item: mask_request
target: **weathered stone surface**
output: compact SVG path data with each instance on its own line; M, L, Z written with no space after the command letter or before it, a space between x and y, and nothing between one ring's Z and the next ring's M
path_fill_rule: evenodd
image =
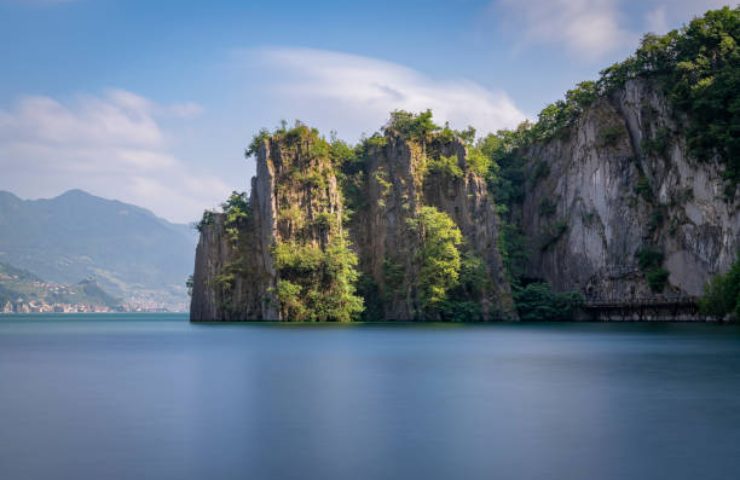
M419 238L409 227L409 220L414 218L423 204L432 205L445 212L458 224L469 248L484 260L489 279L481 304L484 319L514 318L511 295L497 248L498 220L483 179L468 169L464 144L456 142L436 146L435 155L456 155L464 174L463 178L451 178L426 172L426 152L421 144L390 136L386 145L373 147L367 160L365 180L362 185L363 205L353 215L349 230L352 247L358 254L360 271L376 286L382 299L382 315L377 320L419 320L418 263ZM257 175L252 181L249 218L235 246L226 237L223 215L216 216L214 223L203 230L197 252L191 320L282 320L277 299L274 294L278 279L271 250L276 242L292 240L300 229L302 240L325 246L329 240L326 231L315 227L306 238L304 225L297 225L298 220L312 225L318 214L329 214L342 226L343 200L332 165L309 154L311 145L287 146L268 140L257 153ZM388 286L386 272L388 261L397 264L404 275L397 285ZM233 283L226 288L219 280L231 268L235 273ZM317 176L317 182L296 181L309 175Z
M654 245L666 256L662 266L670 273L668 291L698 296L709 277L728 269L740 245L740 213L738 200L730 201L723 195L722 167L716 162L700 163L689 155L682 132L665 98L648 81L634 80L609 98L598 100L563 137L529 148L526 152L530 178L519 220L530 242L531 252L528 275L550 281L557 290L577 289L595 295L622 297L649 295L650 291L635 257L637 250L646 245ZM532 178L542 162L549 167L549 174L540 179ZM549 201L555 208L545 208Z

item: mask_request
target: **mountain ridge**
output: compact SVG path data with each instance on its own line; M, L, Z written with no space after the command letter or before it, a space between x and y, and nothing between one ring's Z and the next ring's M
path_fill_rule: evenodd
M74 284L90 277L96 278L107 291L132 302L181 310L187 301L185 282L192 265L192 251L195 241L195 233L190 226L172 223L139 206L97 196L79 189L72 189L50 199L22 199L10 191L0 191L0 260L29 271L46 280L68 284Z

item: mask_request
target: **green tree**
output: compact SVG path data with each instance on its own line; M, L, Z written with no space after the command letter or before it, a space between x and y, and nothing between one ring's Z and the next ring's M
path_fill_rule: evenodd
M220 205L224 214L224 223L226 232L231 242L237 243L240 231L243 227L248 217L249 207L248 198L246 192L239 192L233 191L227 200Z
M432 134L439 131L440 127L433 122L431 109L418 114L414 114L410 112L402 110L396 110L391 113L390 120L383 129L384 133L389 134L397 134L404 138L425 142L430 139Z
M334 235L325 249L315 244L302 244L296 241L278 243L274 250L274 259L279 278L276 292L280 305L282 318L292 321L328 322L349 322L358 317L363 311L363 299L356 294L356 285L358 280L357 257L351 249L345 235L340 233Z
M535 282L522 287L516 287L514 291L517 312L522 321L563 321L572 320L574 312L583 304L583 298L580 293L572 292L559 293L553 292L549 284L542 282Z
M700 300L699 306L702 313L722 319L729 314L734 314L735 318L740 318L740 258L733 263L728 273L717 275L710 280L705 287L704 294Z
M449 215L430 206L425 206L420 209L417 217L409 220L409 224L419 237L421 246L418 253L420 266L418 281L422 307L423 311L434 311L447 297L448 290L458 285L461 267L461 257L459 247L462 242L462 233Z

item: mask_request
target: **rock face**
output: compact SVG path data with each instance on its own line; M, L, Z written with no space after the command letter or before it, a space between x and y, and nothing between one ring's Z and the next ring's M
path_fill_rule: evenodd
M589 295L624 298L653 294L657 290L647 285L645 267L638 264L638 252L649 250L659 253L656 267L668 272L668 280L664 292L699 295L708 278L728 269L740 247L740 212L737 193L731 201L723 193L722 167L717 163L698 162L690 157L680 126L667 101L649 81L633 80L608 98L599 99L582 115L577 124L559 138L526 148L529 181L518 220L531 245L527 276L546 279L558 290L579 290Z
M377 287L382 299L382 317L386 320L419 320L422 316L418 284L419 272L417 253L420 248L420 239L408 226L423 205L432 206L449 215L463 234L465 248L483 260L487 281L479 300L483 319L488 320L514 317L510 289L496 243L498 236L498 220L484 180L470 169L466 159L466 148L461 142L432 142L429 146L392 136L384 146L370 150L363 196L367 199L367 204L355 214L351 230L353 239L359 250L361 268ZM462 173L458 176L429 171L427 160L441 156L454 157Z
M362 284L371 287L362 290L366 303L381 304L373 320L427 320L420 308L418 252L421 240L409 225L423 205L430 205L449 215L462 232L466 251L482 259L486 278L478 302L482 320L514 317L511 295L497 248L498 220L483 179L468 168L465 145L457 141L437 142L426 145L389 134L383 144L368 148L358 189L360 200L345 230L358 257ZM293 320L284 316L277 292L281 276L276 266L275 244L308 245L325 250L336 235L342 235L345 198L337 179L338 168L321 150L315 139L295 143L268 137L256 151L257 175L253 179L247 219L239 226L236 240L229 233L224 214L214 214L203 227L196 255L191 314L192 321L235 320ZM454 177L428 171L428 157L441 155L454 156L462 174ZM339 228L325 228L328 223Z
M359 270L358 292L364 299L367 320L429 321L451 319L450 308L469 312L455 319L495 320L516 318L509 284L498 245L501 226L491 194L459 136L438 134L413 137L386 129L384 136L371 137L349 162L336 156L317 133L305 137L288 131L264 138L254 148L257 164L246 218L234 224L228 215L214 214L204 227L197 250L191 320L293 320L294 312L305 312L302 296L311 296L314 310L333 286L324 288L319 267L308 284L300 255L308 252L308 263L326 262L336 245L350 245ZM650 81L639 78L592 102L575 121L548 140L521 147L517 154L525 158L526 179L522 202L511 206L510 221L518 225L528 243L528 258L523 280L544 279L557 291L576 291L593 298L625 300L659 294L699 296L710 277L728 270L740 247L740 191L728 196L720 160L699 162L690 155L681 126L686 120L677 116L666 99ZM474 289L458 286L445 292L452 303L430 309L425 292L422 251L427 240L418 230L419 219L430 210L462 233L456 252L480 267ZM349 286L324 312L354 297L354 286ZM276 246L283 246L282 256L293 260L276 260ZM346 260L343 269L354 269L354 260ZM292 293L293 309L285 298L285 292Z
M331 163L328 159L311 151L314 145L309 138L298 138L288 142L265 138L256 153L257 175L253 178L247 218L241 223L231 227L233 233L229 234L224 214L213 214L212 220L204 226L196 253L191 312L191 320L198 321L266 320L283 320L277 293L279 276L275 264L274 247L279 242L294 242L300 245L311 244L325 250L332 236L325 223L337 224L341 233L342 199Z

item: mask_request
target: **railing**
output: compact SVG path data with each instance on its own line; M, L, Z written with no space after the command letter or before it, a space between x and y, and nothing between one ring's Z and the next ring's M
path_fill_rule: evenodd
M635 320L666 320L670 321L687 320L700 320L704 318L701 314L698 307L698 298L686 295L667 295L657 294L648 296L621 297L595 296L586 297L583 306L583 310L594 319L626 321Z
M641 306L650 307L658 307L663 306L667 307L676 306L696 306L698 303L698 298L692 296L676 294L656 294L649 296L637 296L627 297L605 296L586 296L584 304L584 308L607 308L612 307L616 308L632 306L637 307Z

